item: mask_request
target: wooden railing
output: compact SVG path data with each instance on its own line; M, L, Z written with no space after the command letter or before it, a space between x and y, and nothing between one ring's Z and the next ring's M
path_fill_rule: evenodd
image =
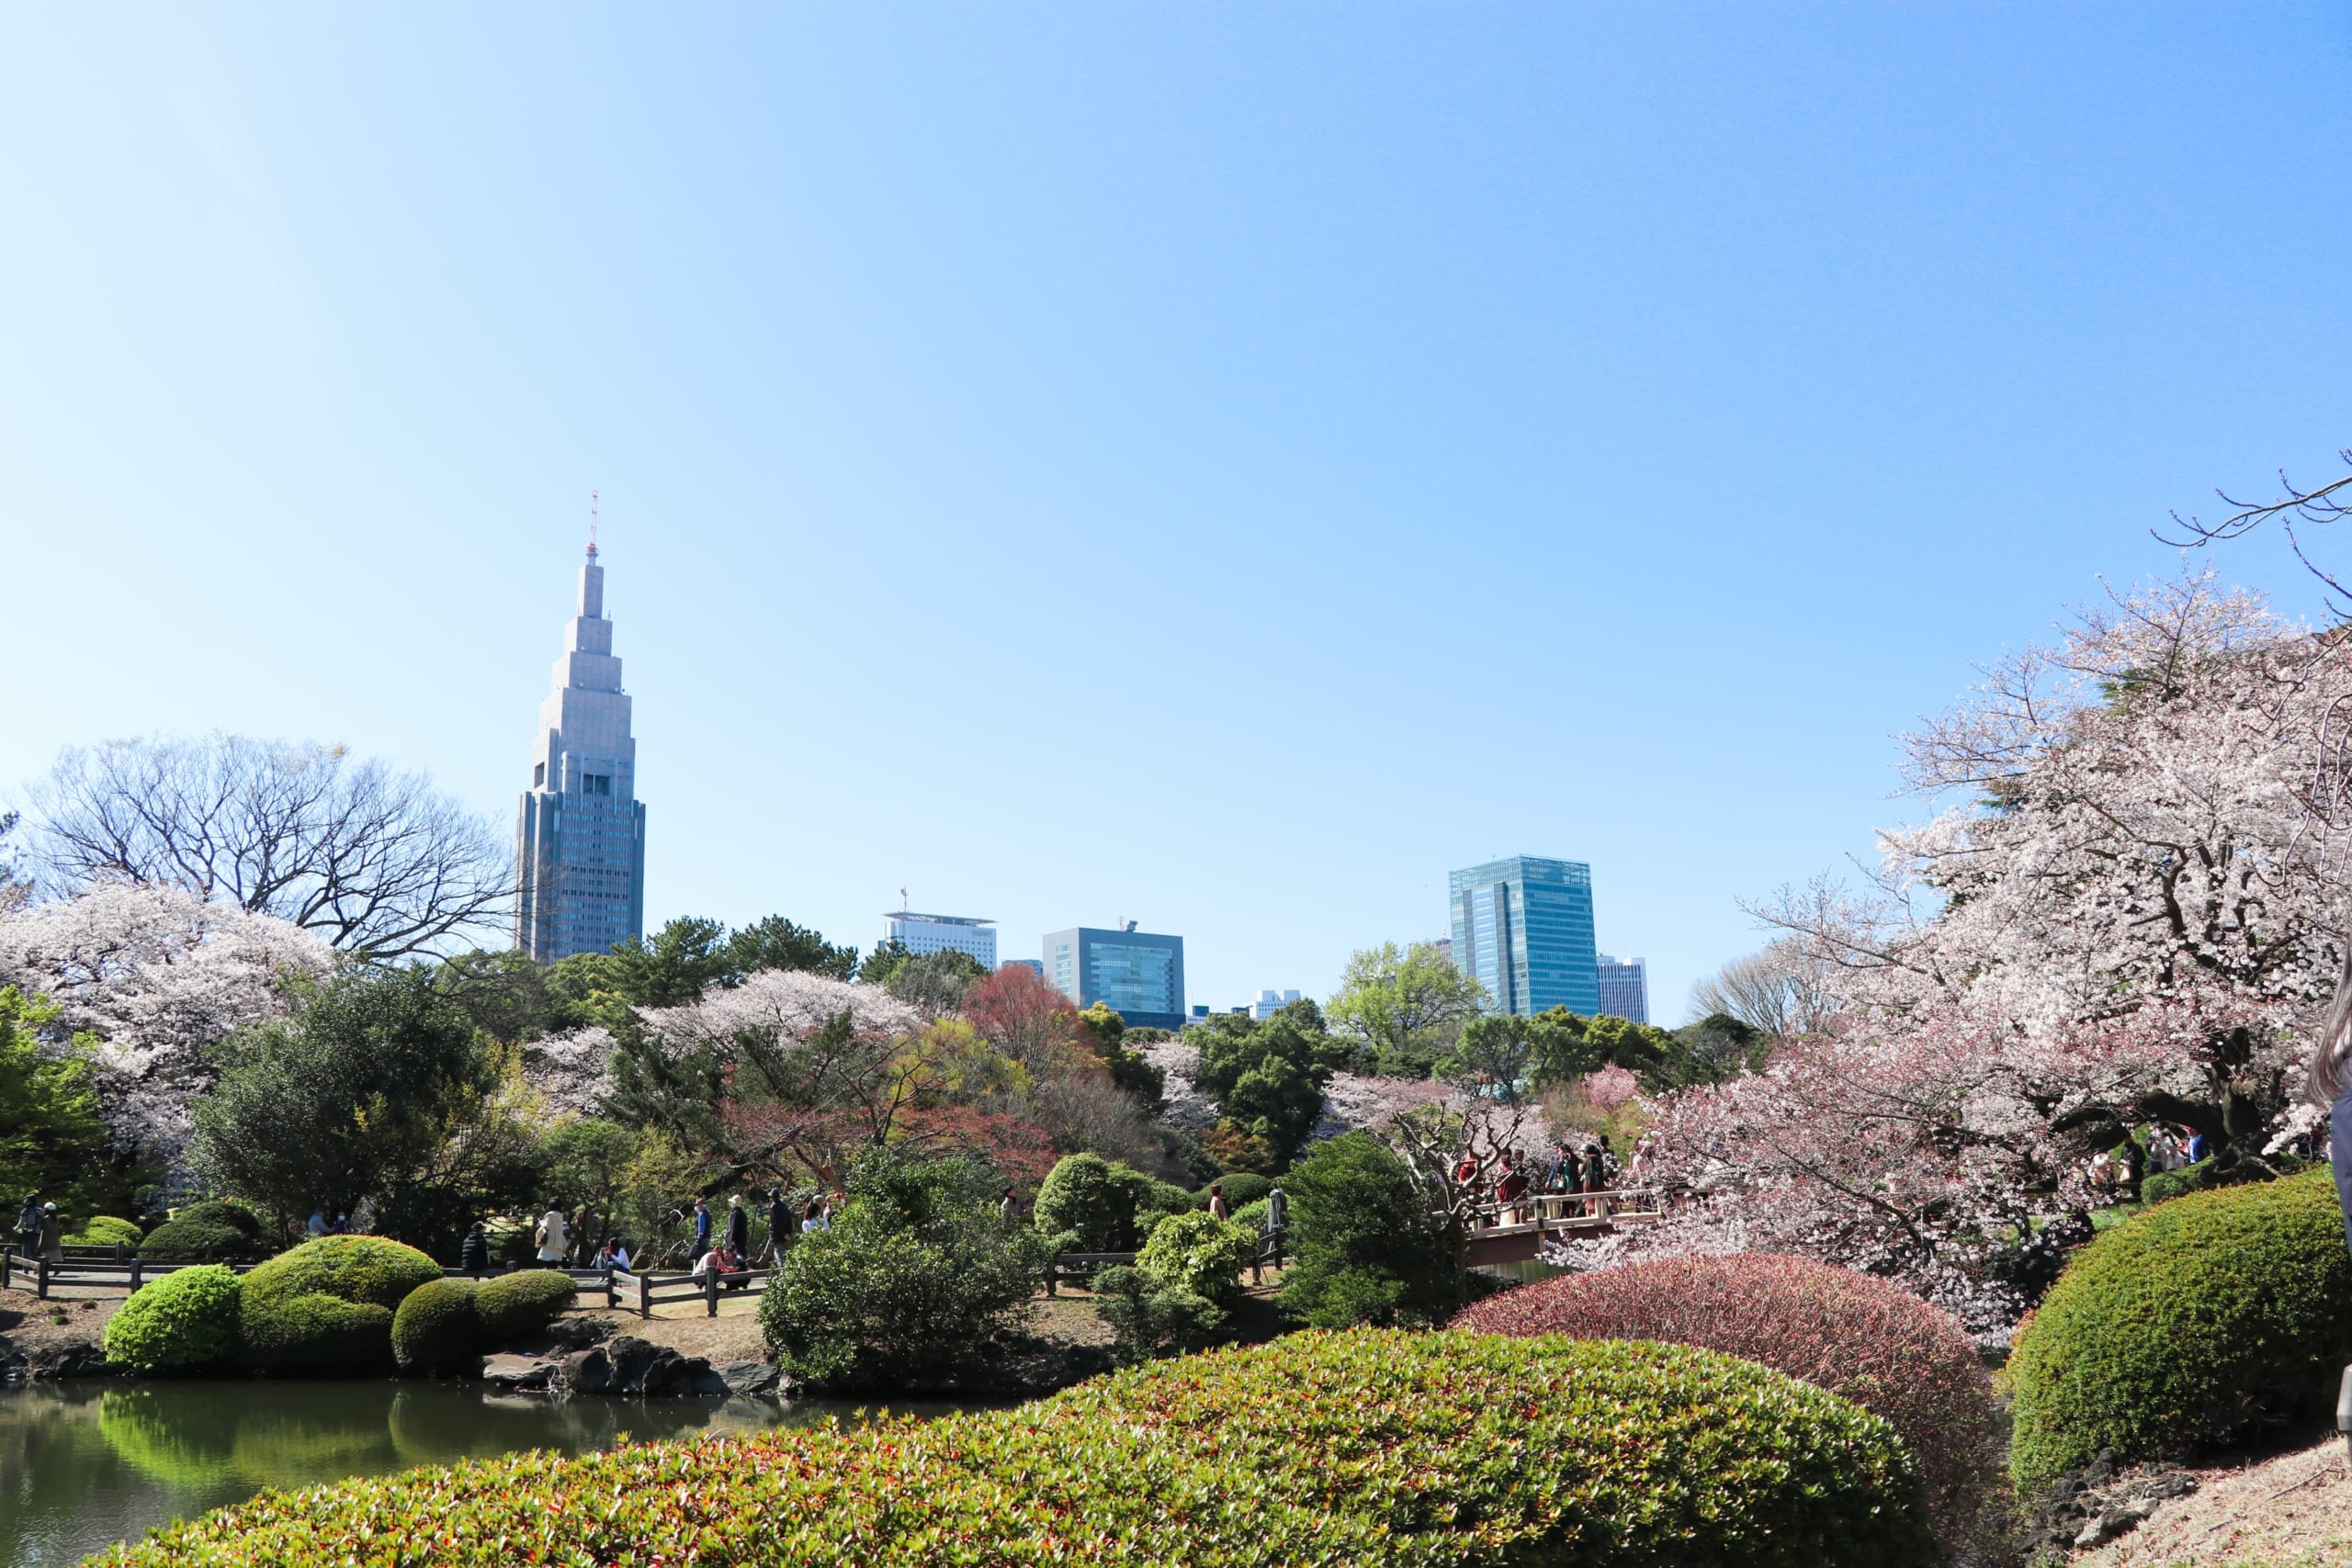
M1475 1229L1497 1229L1504 1224L1557 1226L1613 1224L1621 1220L1653 1220L1663 1216L1663 1195L1657 1189L1626 1188L1577 1193L1530 1192L1505 1203L1488 1201L1471 1212Z
M607 1306L617 1310L632 1304L641 1317L651 1317L654 1306L699 1299L705 1302L707 1315L716 1316L723 1294L739 1290L753 1296L763 1293L775 1271L769 1269L726 1271L713 1270L701 1275L686 1274L660 1275L655 1273L616 1274L606 1281ZM624 1295L634 1298L624 1303Z

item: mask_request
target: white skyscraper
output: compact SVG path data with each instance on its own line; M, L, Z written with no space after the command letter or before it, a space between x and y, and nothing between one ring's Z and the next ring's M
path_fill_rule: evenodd
M612 623L603 615L603 574L592 532L579 586L578 613L570 624L565 649L554 667L552 691L541 705L530 788L521 798L517 825L515 945L542 964L576 953L601 953L642 934L645 807L635 798L631 701L621 687L621 660L612 654Z

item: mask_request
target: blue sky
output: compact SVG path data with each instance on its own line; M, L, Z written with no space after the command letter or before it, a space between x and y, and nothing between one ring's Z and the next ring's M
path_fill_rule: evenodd
M63 743L167 729L333 738L418 767L507 823L571 592L590 489L603 491L609 605L638 712L651 919L784 913L866 946L904 885L917 908L997 917L1012 955L1053 928L1125 917L1185 936L1193 1001L1231 1006L1268 985L1326 994L1350 949L1441 931L1447 869L1512 852L1589 860L1604 948L1651 959L1655 1013L1675 1022L1690 981L1760 940L1735 903L1834 866L1918 807L1893 797L1896 735L2109 579L2176 570L2148 525L2275 471L2329 476L2348 444L2346 15L2322 6L831 6L819 7L157 7L142 13L0 4L0 552L12 634L2 781L34 775ZM2273 541L2221 558L2300 612L2313 599Z

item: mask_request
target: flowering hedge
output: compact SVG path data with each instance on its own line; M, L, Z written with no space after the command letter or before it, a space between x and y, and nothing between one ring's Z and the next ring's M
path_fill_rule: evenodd
M1893 1424L1922 1462L1939 1529L1954 1545L1977 1542L2000 1518L2000 1434L1988 1375L1957 1319L1883 1280L1812 1260L1780 1255L1742 1255L1660 1260L1544 1281L1487 1298L1456 1314L1454 1326L1510 1335L1561 1334L1586 1339L1652 1340L1699 1347L1759 1363L1853 1400Z
M1664 1346L1357 1331L1307 1336L1113 1374L1030 1406L847 1430L833 1427L624 1449L569 1461L537 1452L253 1498L92 1560L115 1568L505 1568L625 1562L770 1568L855 1562L865 1568L946 1563L1320 1564L1424 1568L1505 1561L1589 1563L1612 1568L1916 1564L1934 1557L1917 1503L1918 1472L1889 1425L1851 1404L1779 1373L1700 1350Z

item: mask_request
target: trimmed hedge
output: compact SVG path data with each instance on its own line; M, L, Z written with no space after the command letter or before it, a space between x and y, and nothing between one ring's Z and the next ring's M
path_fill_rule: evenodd
M1271 1178L1255 1172L1237 1172L1218 1178L1211 1186L1222 1186L1229 1212L1238 1212L1241 1207L1263 1199L1274 1184ZM1210 1187L1203 1186L1194 1196L1198 1204L1205 1210L1210 1198Z
M135 1249L144 1241L144 1233L135 1222L116 1217L100 1215L92 1217L79 1233L63 1237L64 1244L78 1246L121 1246Z
M351 1372L387 1366L392 1361L390 1333L395 1310L412 1291L442 1276L439 1265L421 1251L379 1236L336 1235L311 1240L254 1268L243 1280L243 1356L250 1364L268 1371Z
M524 1270L494 1278L480 1285L474 1303L484 1333L492 1342L530 1334L546 1327L574 1303L578 1291L574 1282L562 1271L543 1269Z
M2017 1339L2007 1374L2015 1396L2011 1471L2021 1485L2039 1485L2088 1463L2104 1448L2127 1463L2228 1441L2261 1423L2314 1414L2330 1405L2342 1363L2352 1357L2352 1263L2331 1171L2324 1167L2277 1181L2194 1193L2163 1203L2099 1235L2077 1254Z
M402 1300L393 1317L390 1333L393 1355L402 1373L421 1375L452 1374L470 1371L483 1337L475 1283L469 1280L441 1278L421 1284Z
M179 1210L170 1220L146 1235L141 1247L141 1256L155 1260L209 1259L225 1261L249 1259L261 1255L262 1223L252 1212L233 1203L209 1200Z
M567 1461L538 1452L253 1498L95 1559L117 1568L233 1562L252 1568L320 1568L349 1562L433 1568L539 1562L906 1565L952 1562L1162 1564L1210 1568L1283 1562L1425 1568L1508 1562L1604 1564L1611 1568L1908 1568L1936 1556L1918 1505L1919 1472L1890 1426L1850 1403L1777 1372L1700 1350L1655 1345L1363 1331L1308 1336L1114 1374L1028 1406L848 1430L833 1427L624 1449Z
M1561 1334L1577 1338L1649 1340L1698 1347L1759 1363L1852 1400L1891 1422L1921 1461L1939 1532L1954 1548L1981 1546L2000 1533L2007 1505L2000 1477L2001 1431L1989 1375L1958 1320L1883 1280L1794 1256L1748 1255L1665 1259L1532 1283L1468 1306L1453 1319L1453 1327L1512 1335Z
M1135 1251L1162 1217L1206 1206L1205 1194L1195 1194L1092 1153L1079 1153L1061 1158L1040 1185L1034 1213L1035 1227L1065 1249L1086 1252Z
M142 1371L187 1371L222 1365L235 1356L240 1341L240 1282L232 1269L221 1264L178 1269L132 1293L108 1320L103 1335L107 1359Z

